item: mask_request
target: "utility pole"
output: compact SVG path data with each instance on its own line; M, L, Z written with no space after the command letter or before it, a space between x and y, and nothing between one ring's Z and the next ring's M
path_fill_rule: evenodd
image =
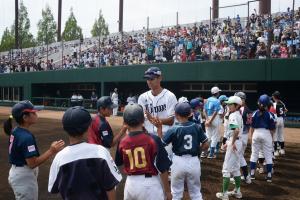
M18 49L19 49L19 34L18 29L19 25L18 21L19 23L19 11L18 4L19 6L18 0L15 0L15 48Z
M62 6L62 0L58 0L58 19L57 34L57 40L58 42L61 41L61 20Z

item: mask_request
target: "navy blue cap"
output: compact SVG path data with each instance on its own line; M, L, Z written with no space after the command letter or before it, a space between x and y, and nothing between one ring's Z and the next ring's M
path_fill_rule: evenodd
M199 106L202 106L204 104L202 103L200 98L195 98L191 100L190 103L191 108L194 109Z
M21 101L13 106L12 109L12 116L15 118L21 117L23 113L30 112L28 113L32 112L30 113L36 112L40 110L44 109L44 106L34 106L30 101L26 100L22 101Z
M87 110L80 106L75 106L77 107L72 107L66 110L66 111L63 116L62 121L63 127L66 132L73 134L81 134L85 132L88 128L89 127L92 120L90 113Z
M175 113L179 115L184 117L188 117L191 113L191 107L189 103L185 102L181 103L178 103L175 107Z
M112 101L111 97L107 96L104 96L100 98L97 101L97 109L99 110L101 108L110 108L112 109L117 107L119 105L114 104Z
M124 122L130 126L136 126L144 122L144 114L142 106L138 104L134 103L130 103L125 107L123 115Z
M162 75L162 74L161 70L157 67L151 67L147 69L144 74L144 78L147 79L153 79L158 77Z
M265 94L264 94L260 96L258 100L258 103L263 106L268 106L271 100L269 96Z

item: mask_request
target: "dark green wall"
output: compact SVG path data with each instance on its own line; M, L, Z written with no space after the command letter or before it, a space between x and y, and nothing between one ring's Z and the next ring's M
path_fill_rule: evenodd
M300 59L268 59L266 60L243 60L231 61L209 62L179 63L161 64L156 64L162 69L164 81L177 81L181 82L188 81L223 81L230 82L239 81L243 82L250 81L258 81L262 82L267 81L300 81ZM116 82L144 82L143 78L143 73L150 65L138 65L136 66L128 66L108 67L88 69L65 70L57 71L33 72L6 74L0 74L0 86L20 86L24 88L24 98L30 98L31 94L32 84L47 83L102 83L102 89L105 89L105 82L109 83Z

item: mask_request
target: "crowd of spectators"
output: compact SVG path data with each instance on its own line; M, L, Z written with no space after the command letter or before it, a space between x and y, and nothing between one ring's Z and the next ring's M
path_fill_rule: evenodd
M15 62L11 62L11 57L3 56L0 61L0 72L35 71L63 69L84 68L89 68L107 66L130 65L151 63L172 62L189 62L207 60L263 59L268 58L287 58L300 57L300 8L294 12L294 18L292 11L288 8L286 12L269 15L258 15L255 11L245 23L238 15L233 19L229 18L221 20L213 20L211 30L208 24L200 23L188 26L171 27L158 29L148 32L144 29L140 31L132 33L124 33L122 37L119 35L111 36L98 40L94 38L90 39L85 39L84 44L87 48L83 50L77 45L79 44L66 46L63 48L72 48L70 55L64 56L62 60L58 63L52 60L46 62L39 60L32 60L30 56L25 56L21 59L17 59L21 56L14 57Z

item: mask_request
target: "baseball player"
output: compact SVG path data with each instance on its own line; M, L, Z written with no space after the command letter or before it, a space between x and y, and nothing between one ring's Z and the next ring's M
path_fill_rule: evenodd
M239 110L242 103L242 99L237 96L231 96L226 103L228 107L230 113L228 121L228 130L227 139L226 143L223 148L226 149L226 152L224 160L222 172L223 174L223 187L222 192L216 193L217 198L226 200L229 199L229 196L233 196L236 198L242 198L242 194L240 190L241 179L240 168L240 156L242 148L242 144L241 137L243 129L243 120ZM233 176L235 181L235 189L230 192L228 191L229 187L230 179L231 176Z
M114 136L112 129L109 123L106 119L106 117L110 117L113 111L113 110L117 105L113 103L111 98L108 96L103 96L97 100L97 106L98 114L94 117L92 122L88 131L88 142L92 144L98 144L103 146L107 148L110 148L119 142L120 138L125 134L126 130L124 126L122 127L119 133Z
M216 148L216 154L218 154L220 146L221 132L221 126L223 126L224 119L225 115L227 112L227 107L225 102L229 99L228 98L226 95L220 95L218 99L219 99L220 103L220 110L218 112L219 121L218 128L218 140Z
M113 93L112 94L111 98L112 98L113 103L116 105L113 109L113 116L117 116L118 108L119 99L118 98L118 90L119 89L115 88Z
M154 123L156 118L160 120L163 123L162 130L164 134L174 123L174 108L177 103L176 97L173 93L166 89L161 87L162 75L161 70L157 67L151 67L145 71L144 76L150 89L150 90L140 95L138 99L138 104L142 106L145 113L146 118L145 119L144 126L148 133L157 135L157 129ZM170 157L171 157L171 146L166 147L166 148Z
M173 147L172 150L174 153L172 161L173 163L171 167L171 187L173 198L173 200L179 200L183 198L184 184L186 179L190 198L193 200L202 200L201 187L200 181L201 169L199 160L198 155L200 144L202 144L201 148L207 150L208 146L207 139L200 125L188 120L191 115L191 106L187 103L178 103L175 108L175 115L178 123L170 129L167 132L163 137L161 131L157 131L162 138L163 143L167 145L171 142ZM162 128L157 129L161 130Z
M286 114L287 110L288 111L285 105L282 101L280 96L280 92L279 91L275 91L272 95L272 97L274 101L273 106L276 111L276 130L274 136L274 154L275 156L279 156L279 152L282 156L283 155L285 154L284 145L284 118ZM280 147L280 151L278 151L278 144Z
M137 104L126 105L123 116L125 125L128 126L128 134L122 139L118 145L115 158L115 161L118 166L124 165L124 171L127 176L124 192L124 200L164 200L165 195L167 200L172 200L170 188L168 181L168 170L171 166L171 162L168 157L168 155L159 137L155 135L147 133L143 127L144 119L144 112L142 107ZM161 182L163 186L162 188Z
M218 141L218 135L219 121L218 112L220 109L220 102L218 99L221 90L217 87L213 87L211 90L212 97L208 98L204 106L204 112L206 120L205 124L206 128L206 133L208 138L210 142L210 150L209 154L207 158L216 158L215 151Z
M107 149L100 145L91 144L85 143L85 137L92 119L89 112L82 107L72 107L65 112L62 119L63 128L66 132L68 134L70 145L56 155L51 165L49 176L48 191L52 193L60 193L63 199L81 200L84 199L95 200L100 199L115 200L115 187L120 182L122 177Z
M43 108L39 106L35 106L29 101L25 100L20 102L16 104L12 107L12 115L4 124L4 129L6 134L10 136L8 152L9 152L9 162L11 166L8 179L9 183L13 190L16 200L38 200L38 184L37 180L38 172L38 167L47 160L53 155L60 151L64 146L64 141L61 140L53 142L48 150L44 154L40 155L34 135L28 129L37 122L38 117L36 113L37 111ZM12 118L16 121L17 125L13 130L12 128Z
M251 179L249 174L248 172L248 168L247 163L244 156L245 151L247 147L248 139L248 133L250 128L252 113L252 111L247 107L246 102L246 95L245 93L240 91L240 92L235 93L235 97L236 96L240 97L242 101L242 105L240 109L241 114L243 119L243 131L241 137L242 145L242 149L240 159L240 163L241 169L243 173L243 177L246 183L249 184L251 183Z
M255 111L252 116L252 121L250 131L250 137L252 141L252 145L250 163L251 175L251 179L255 180L255 175L256 163L258 159L260 149L262 148L265 160L267 167L267 176L266 178L267 182L272 182L272 154L273 150L272 143L272 135L275 130L275 121L273 117L268 110L268 106L270 102L270 99L268 95L264 94L259 97L258 102L258 110Z

